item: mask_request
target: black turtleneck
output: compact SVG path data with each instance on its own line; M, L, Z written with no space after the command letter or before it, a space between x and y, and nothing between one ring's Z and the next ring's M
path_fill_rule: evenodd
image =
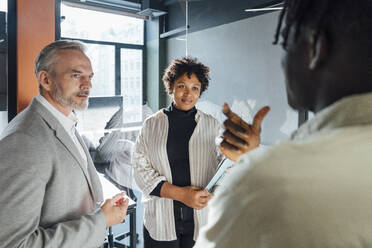
M188 147L189 141L196 126L195 116L197 111L195 107L190 110L186 111L180 110L174 107L173 103L172 105L165 109L164 108L164 112L168 117L168 121L169 125L167 143L167 153L171 171L172 175L172 184L176 186L191 186L189 158L189 151ZM151 195L160 196L160 192L163 181L151 192Z

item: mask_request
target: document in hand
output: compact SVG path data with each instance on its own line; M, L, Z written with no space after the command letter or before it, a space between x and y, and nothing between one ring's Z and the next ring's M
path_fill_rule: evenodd
M226 158L219 163L218 168L215 174L208 184L205 188L206 189L210 192L212 189L223 176L227 168L233 165L234 163L233 161Z
M104 200L112 198L115 195L121 192L123 192L112 183L107 179L105 178L103 174L98 173L99 177L102 187L104 198ZM127 195L124 197L129 199L129 206L137 204Z

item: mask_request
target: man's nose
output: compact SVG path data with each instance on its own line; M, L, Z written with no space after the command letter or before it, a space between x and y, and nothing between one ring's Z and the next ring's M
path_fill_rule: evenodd
M84 91L84 89L88 89L92 88L92 83L90 78L86 78L84 79L83 80L83 81L81 85L81 87Z

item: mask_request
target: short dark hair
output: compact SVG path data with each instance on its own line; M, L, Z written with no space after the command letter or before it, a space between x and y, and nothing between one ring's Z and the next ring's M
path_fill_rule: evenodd
M188 57L184 57L182 58L173 60L170 65L166 69L162 79L166 90L169 95L173 86L176 80L187 72L187 77L191 77L191 74L195 74L201 84L201 88L200 95L208 88L210 78L209 73L210 71L208 67L199 62L196 58Z
M364 41L370 42L366 47L372 47L370 37L372 22L372 0L360 0L356 1L352 0L339 0L335 1L329 0L284 0L284 4L283 9L280 14L275 36L274 44L278 43L279 37L281 30L283 19L285 18L286 24L286 28L283 32L283 47L286 47L289 31L292 25L295 25L295 39L297 38L300 30L304 25L314 28L315 32L314 36L315 44L321 32L325 32L330 31L331 28L336 28L337 32L344 37L363 42Z

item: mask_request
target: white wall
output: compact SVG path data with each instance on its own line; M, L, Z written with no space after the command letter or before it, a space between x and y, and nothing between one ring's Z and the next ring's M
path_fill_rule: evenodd
M200 109L210 113L222 121L221 107L224 102L229 103L233 110L241 115L244 119L250 120L255 112L261 107L265 105L271 106L271 111L263 123L262 144L270 145L282 140L287 140L291 132L297 128L298 120L297 112L288 107L284 83L284 77L280 66L281 46L272 46L279 12L275 12L207 29L189 34L188 45L188 54L197 58L211 69L211 80L209 88L201 98L198 105ZM174 58L185 56L185 41L178 38L172 38L166 42L168 64Z

